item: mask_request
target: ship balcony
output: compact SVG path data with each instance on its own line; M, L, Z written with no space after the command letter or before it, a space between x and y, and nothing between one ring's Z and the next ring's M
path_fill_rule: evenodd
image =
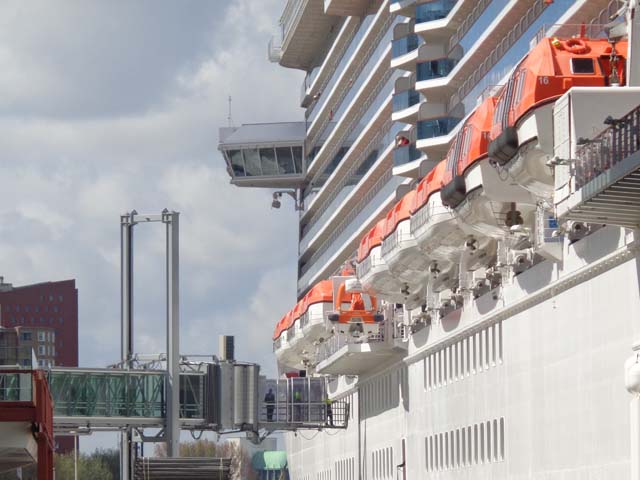
M423 150L423 146L426 147L429 140L439 137L447 136L452 133L461 120L460 118L444 116L439 118L434 118L426 120L422 120L417 123L417 148Z
M378 324L379 329L378 333L362 337L354 337L345 333L336 334L327 340L322 346L319 356L320 361L316 368L317 373L333 375L360 375L379 367L383 363L402 358L406 354L407 348L406 336L408 332L405 325L400 322L399 319L385 321Z
M327 15L344 16L361 16L368 13L375 13L379 8L383 0L377 0L373 1L369 0L324 0L324 10Z
M390 4L389 8L391 13L397 15L408 17L413 17L415 14L415 6L418 0L390 0Z
M279 32L274 35L269 43L269 58L271 62L276 62L285 67L308 71L313 65L319 50L320 52L331 33L342 17L325 13L325 3L321 0L289 0L280 19Z
M410 71L413 71L418 52L420 45L424 43L420 37L413 33L413 22L401 23L397 25L394 30L394 39L392 43L391 68L399 68Z
M409 89L394 94L392 102L393 110L392 117L392 121L397 122L401 122L409 124L415 124L417 120L420 109L420 104L422 100L421 95L413 89ZM405 80L403 78L398 80Z
M445 44L435 42L425 43L420 39L416 48L398 56L393 56L391 60L390 67L393 69L399 69L411 72L415 72L419 64L428 62L433 59L441 59L446 56L447 53ZM396 41L404 40L402 38ZM399 52L401 51L399 46L398 48Z
M456 82L452 82L448 77L457 64L457 60L450 58L439 58L416 63L416 80L415 89L420 92L427 98L444 98L451 94L456 87Z
M298 188L305 178L306 168L303 152L303 146L305 135L305 122L291 122L289 123L257 124L243 125L239 127L233 127L221 128L219 133L220 141L218 147L225 160L232 184L245 187L282 188Z
M557 101L554 110L554 158L551 162L555 167L555 186L554 201L559 221L569 220L631 228L640 228L640 106L627 113L629 105L640 105L640 87L611 89L606 88L573 88ZM606 127L599 135L589 139L589 133L595 130L597 124Z
M436 162L427 159L426 155L413 144L396 148L393 153L393 175L411 178L419 178L425 175L432 169Z
M492 0L459 0L457 1L445 0L440 2L433 2L434 4L439 3L442 5L431 7L441 13L430 13L429 7L421 7L420 12L420 18L427 18L428 20L420 22L416 19L415 33L430 41L438 40L441 41L448 39L450 47L455 46L462 35L466 32L485 9ZM418 17L418 9L415 16Z

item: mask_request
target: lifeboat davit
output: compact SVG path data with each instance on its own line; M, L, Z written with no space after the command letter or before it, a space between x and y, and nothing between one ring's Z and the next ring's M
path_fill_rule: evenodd
M428 267L431 261L419 246L411 231L410 211L417 191L411 190L389 211L385 219L381 251L382 257L394 277L400 280L405 291L406 298L404 302L410 310L424 304L426 282L428 274Z
M600 87L624 84L626 40L612 44L606 39L573 38L561 40L556 38L545 38L519 63L500 94L496 105L488 150L489 157L506 170L511 178L538 197L547 200L551 198L553 191L553 174L547 163L553 154L553 124L552 111L554 102L573 86L589 86Z
M457 135L446 157L446 169L443 175L443 185L440 193L443 205L454 209L458 219L476 233L499 240L504 238L513 226L526 224L532 226L536 202L529 192L495 167L489 160L488 152L489 134L492 124L497 97L487 97L469 117Z
M361 240L358 250L356 269L356 274L361 284L364 291L374 293L379 297L394 303L404 303L404 285L398 278L393 275L383 257L381 252L382 240L386 218L379 221Z

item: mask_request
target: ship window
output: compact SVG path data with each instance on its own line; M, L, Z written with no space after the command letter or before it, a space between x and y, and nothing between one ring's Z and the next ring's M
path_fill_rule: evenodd
M261 175L260 159L258 149L244 149L245 165L245 172L247 176L257 176Z
M278 175L278 167L276 162L275 153L273 148L262 148L259 150L261 161L262 173L265 175Z
M571 69L572 73L577 74L595 74L595 69L593 59L589 58L571 58Z
M242 154L242 150L231 150L227 152L227 155L231 164L231 167L235 176L244 176L245 174Z

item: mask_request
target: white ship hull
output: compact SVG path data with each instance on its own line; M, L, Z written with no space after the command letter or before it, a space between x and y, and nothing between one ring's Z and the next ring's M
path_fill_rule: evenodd
M381 365L379 372L358 379L356 386L337 395L350 397L352 417L347 431L286 434L291 479L314 479L330 470L330 478L392 479L401 478L510 479L629 478L630 436L629 395L624 387L624 365L639 330L638 255L633 233L613 227L605 228L572 245L566 244L564 265L544 262L517 276L512 283L479 298L471 308L456 311L412 336L407 356L400 363ZM406 454L402 459L403 438Z

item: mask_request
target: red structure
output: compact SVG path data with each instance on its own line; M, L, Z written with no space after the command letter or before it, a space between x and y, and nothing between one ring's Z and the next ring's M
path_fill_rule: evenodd
M32 378L31 393L30 399L26 400L0 402L0 429L2 422L29 422L32 427L32 433L37 443L38 451L37 456L38 470L38 480L53 480L53 456L54 448L53 425L53 412L52 399L44 372L36 370L4 370L0 372L0 377L30 373Z
M73 367L78 366L78 292L74 280L55 281L15 287L9 283L4 283L4 278L0 276L0 325L7 328L20 327L25 331L32 331L34 340L38 340L38 334L41 330L44 339L51 339L48 332L55 331L55 338L51 345L48 341L45 345L39 344L37 348L47 348L44 352L36 352L40 359L40 367L47 367L53 358L54 366L66 366ZM68 453L73 451L74 446L73 437L56 437L57 451L63 453Z

